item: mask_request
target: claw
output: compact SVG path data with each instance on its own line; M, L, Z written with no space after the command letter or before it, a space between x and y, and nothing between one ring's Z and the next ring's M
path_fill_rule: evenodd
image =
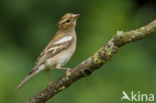
M51 82L50 80L49 85L53 84L52 80Z
M71 74L72 69L66 71L66 75L68 78Z

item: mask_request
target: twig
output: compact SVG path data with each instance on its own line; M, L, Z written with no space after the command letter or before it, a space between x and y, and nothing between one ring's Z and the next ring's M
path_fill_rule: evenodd
M70 75L65 75L57 80L52 84L49 85L39 93L28 101L26 102L29 103L44 103L54 96L55 95L68 87L73 83L81 78L88 76L95 70L101 67L101 66L109 61L111 61L110 60L114 54L116 54L120 47L126 44L127 43L134 42L138 40L140 40L153 33L156 32L156 19L149 24L145 26L138 29L126 32L120 31L117 32L117 35L115 35L102 47L92 56L82 62L76 66L73 70Z

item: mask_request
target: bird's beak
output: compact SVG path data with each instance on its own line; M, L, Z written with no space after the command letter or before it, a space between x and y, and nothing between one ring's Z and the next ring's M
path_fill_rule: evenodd
M79 14L74 14L72 15L74 19L76 19L81 15Z

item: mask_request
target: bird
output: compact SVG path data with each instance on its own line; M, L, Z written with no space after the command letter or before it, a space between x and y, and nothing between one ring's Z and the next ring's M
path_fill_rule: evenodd
M16 91L23 86L25 82L33 76L37 74L43 70L45 70L46 71L48 76L50 80L50 83L54 83L53 82L50 75L50 70L51 68L60 69L66 70L66 73L70 73L72 70L72 69L67 67L63 67L69 60L72 56L74 53L76 49L77 39L75 28L76 26L76 22L80 15L81 14L66 13L65 15L61 17L57 24L57 30L53 38L41 53L39 57L38 57L34 66L31 71L27 74L24 80L17 86Z

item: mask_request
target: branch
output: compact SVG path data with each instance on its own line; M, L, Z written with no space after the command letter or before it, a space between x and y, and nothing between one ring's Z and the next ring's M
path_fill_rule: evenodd
M120 47L128 43L138 41L136 40L140 40L153 33L156 32L156 19L147 25L138 29L126 32L120 31L117 32L117 35L115 35L102 47L92 56L82 62L76 66L73 70L70 75L65 75L57 80L52 84L49 85L39 93L28 101L26 102L29 103L44 103L54 96L58 93L70 86L71 84L80 79L84 77L88 76L95 70L99 68L110 60L114 54L116 54Z

